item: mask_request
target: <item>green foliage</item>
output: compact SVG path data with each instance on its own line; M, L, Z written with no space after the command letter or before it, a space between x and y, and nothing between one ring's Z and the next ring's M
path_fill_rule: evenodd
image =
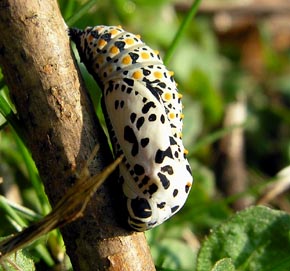
M206 270L224 271L239 270L290 270L289 249L289 215L283 212L260 207L251 208L234 215L230 205L235 199L247 196L254 202L258 199L262 188L275 176L277 172L288 165L290 160L290 106L289 51L276 51L271 41L271 36L268 29L261 24L258 25L263 66L262 72L257 76L242 64L242 55L239 44L220 39L212 26L212 16L199 15L193 19L195 4L185 12L179 11L171 0L141 0L83 1L79 0L67 1L59 0L59 5L67 25L83 28L89 25L121 25L128 31L141 34L143 40L154 49L158 49L167 62L168 68L174 71L183 99L185 117L184 122L183 137L185 145L189 151L189 159L195 180L187 202L182 210L166 223L146 233L157 270L195 270L199 271ZM0 215L1 219L0 236L6 236L48 213L49 207L35 165L21 140L23 127L19 124L2 76L0 77L0 175L6 183L8 179L18 188L23 203L20 207L0 197ZM222 124L227 106L241 97L245 98L247 109L247 121L237 126L245 130L245 162L247 166L248 188L243 194L225 198L217 188L217 162L220 158L217 143L223 137L236 129L236 125L225 128ZM29 249L34 261L46 267L54 265L55 255L64 248L59 233L54 232ZM96 84L81 63L81 70L94 104L98 116L102 119L100 103L100 92ZM283 200L289 205L289 196L284 196ZM237 0L231 0L226 2L237 3Z
M231 259L229 258L224 258L220 260L216 262L216 263L212 269L212 271L225 271L223 270L231 271L235 271L235 269Z
M8 257L3 261L0 264L0 271L9 271L22 270L33 271L35 270L35 266L33 261L31 257L27 256L23 251L18 251L17 253L13 254ZM0 241L4 239L5 238L0 238Z
M193 251L191 247L184 242L183 237L187 234L191 235L189 227L182 227L173 225L168 227L164 226L158 227L155 231L146 232L146 237L150 244L151 252L158 270L194 270L195 263L192 259L196 257L197 250Z
M280 271L288 270L290 265L290 257L289 253L290 249L290 215L285 212L272 210L265 207L252 207L237 214L227 221L218 227L214 229L205 241L199 253L197 264L197 271L202 271L215 270L217 262L219 262L219 270L230 270L229 266L234 264L236 270L245 270L250 271L254 270L273 271ZM225 267L220 267L220 260L231 259L225 263Z

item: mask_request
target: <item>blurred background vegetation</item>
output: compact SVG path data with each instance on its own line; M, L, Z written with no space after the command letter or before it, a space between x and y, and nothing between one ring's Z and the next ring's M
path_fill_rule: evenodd
M96 25L120 25L129 32L141 34L143 40L151 47L158 50L166 60L168 68L174 71L179 90L183 95L184 112L185 116L183 136L195 181L186 205L175 217L162 225L146 233L155 263L159 270L194 270L196 257L201 243L212 228L221 223L236 211L255 204L264 204L289 212L289 172L288 168L290 156L290 112L288 108L290 104L290 3L286 0L273 1L269 0L203 0L196 15L182 34L180 42L170 58L167 54L173 40L192 3L185 0L110 0L112 1L58 0L64 18L68 25L80 28ZM15 133L0 115L0 192L6 198L21 205L11 210L2 196L0 214L1 219L0 236L5 236L48 212L49 206L44 195L36 169L28 153ZM39 266L54 267L59 263L65 269L70 264L64 263L64 248L59 234L55 232L36 243L30 250ZM100 90L82 65L82 72L96 108L97 113L104 124L100 106ZM2 77L0 88L0 95L9 101L8 90ZM22 205L29 209L19 209ZM278 191L273 194L268 191Z

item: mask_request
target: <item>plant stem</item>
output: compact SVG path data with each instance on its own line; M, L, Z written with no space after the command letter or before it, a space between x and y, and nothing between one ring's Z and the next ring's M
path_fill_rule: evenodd
M166 54L164 58L164 64L167 65L171 59L182 37L186 29L189 25L195 15L202 0L195 0L192 5L189 12L188 13L182 22Z

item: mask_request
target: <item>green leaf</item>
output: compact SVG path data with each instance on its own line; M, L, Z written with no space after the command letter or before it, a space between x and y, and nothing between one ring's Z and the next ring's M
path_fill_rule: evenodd
M216 263L211 271L235 271L235 268L233 264L231 259L229 258L226 258L222 259L217 262Z
M277 211L264 207L251 207L241 212L234 216L228 221L214 230L206 240L203 245L198 256L197 271L206 271L211 270L220 259L226 258L230 258L237 270L253 270L274 271L290 270L290 258L289 254L290 248L290 215L285 212Z
M18 119L16 115L13 111L13 106L8 100L5 96L1 90L0 95L0 115L1 115L8 121L20 138L23 138L22 126Z
M183 240L175 238L164 238L157 243L151 248L151 252L154 258L154 261L157 267L161 270L169 270L167 269L174 270L194 270L195 264L195 260L196 254L192 250Z
M1 257L0 267L0 271L5 271L26 270L32 271L36 269L35 268L33 260L26 255L25 254L22 250L20 250L15 253L3 259ZM6 239L1 237L0 240Z

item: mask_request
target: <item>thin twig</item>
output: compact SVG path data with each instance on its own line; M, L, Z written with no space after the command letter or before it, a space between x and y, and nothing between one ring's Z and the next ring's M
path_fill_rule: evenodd
M24 230L5 240L0 243L0 260L12 253L22 248L36 239L52 230L63 226L73 221L82 216L87 205L92 196L104 181L115 169L122 160L122 156L116 159L113 163L108 166L100 173L92 177L89 176L88 166L93 156L91 156L82 170L79 175L80 176L76 184L68 190L65 196L61 199L50 213L41 220L24 229Z

